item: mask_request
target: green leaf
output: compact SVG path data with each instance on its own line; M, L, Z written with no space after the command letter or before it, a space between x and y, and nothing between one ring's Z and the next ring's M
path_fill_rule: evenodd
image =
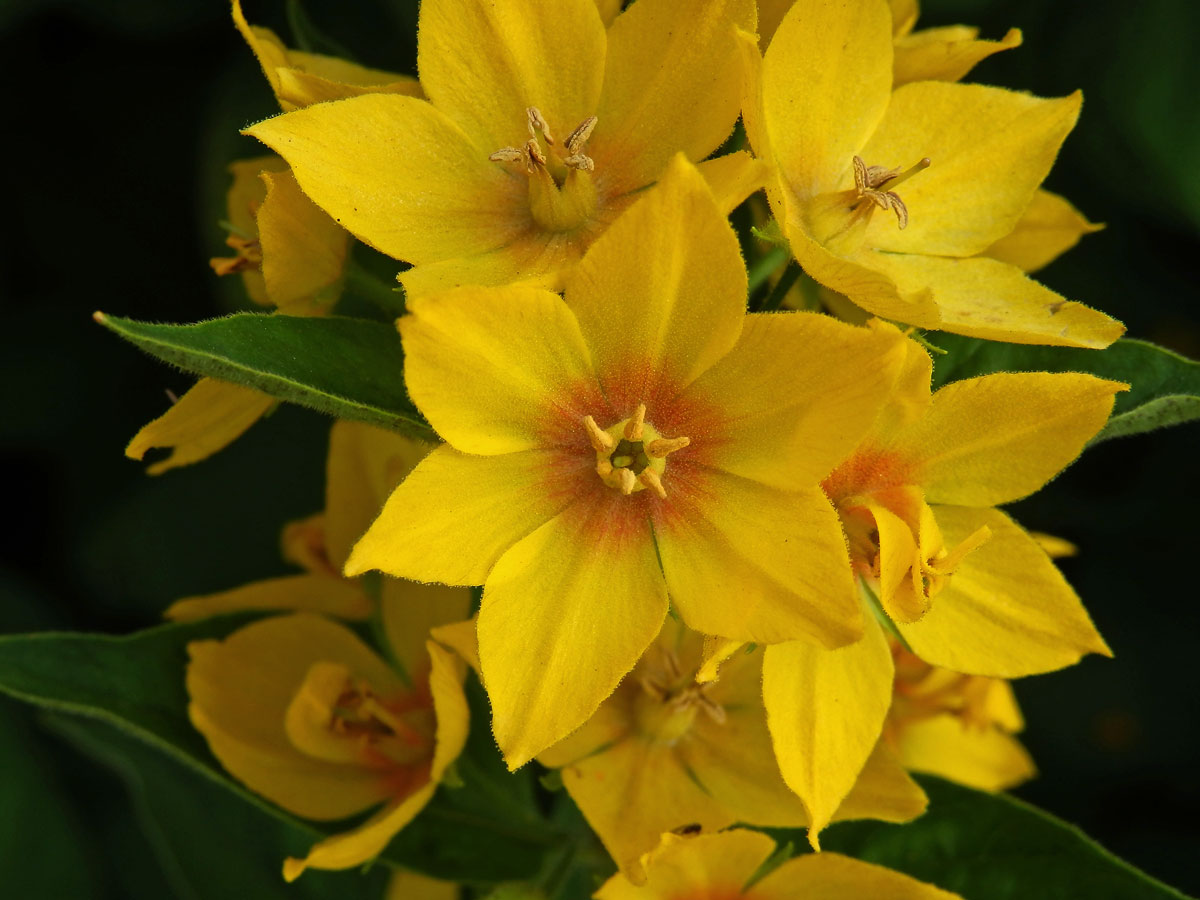
M903 826L870 821L835 824L822 833L821 847L891 868L957 893L968 900L1058 900L1075 897L1090 900L1189 900L1184 895L1118 859L1073 826L1008 795L984 793L929 776L917 776L930 801L926 814ZM777 841L791 840L804 847L802 831L770 830Z
M256 616L241 614L192 623L164 625L124 637L88 634L54 633L0 637L0 692L47 709L99 719L169 756L243 803L262 820L266 816L314 842L347 826L308 823L256 795L225 774L187 718L184 679L188 642L222 637ZM527 878L540 869L546 852L559 840L557 831L541 817L533 803L530 771L509 776L490 737L485 701L475 699L471 741L459 765L465 787L457 789L441 788L429 806L388 846L381 859L433 876L487 884Z
M934 389L949 382L1000 371L1084 372L1130 384L1131 390L1117 394L1112 418L1091 443L1097 443L1110 438L1137 434L1200 419L1200 363L1148 342L1134 339L1121 339L1105 350L1095 350L1010 344L948 334L932 335L933 344L946 351L945 355L935 357L933 383Z
M95 313L96 321L155 357L192 373L247 385L282 400L302 405L335 417L356 420L433 442L439 439L408 398L403 381L403 355L399 336L393 325L343 317L299 317L246 313L185 325L147 323Z

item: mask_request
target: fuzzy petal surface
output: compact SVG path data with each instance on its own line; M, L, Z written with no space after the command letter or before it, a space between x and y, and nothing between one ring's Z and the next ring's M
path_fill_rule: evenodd
M1084 373L1001 373L954 381L936 392L924 417L893 435L887 448L915 464L914 480L924 488L928 502L983 507L1013 502L1036 491L1074 460L1109 418L1115 394L1126 386Z
M895 46L894 83L896 87L915 81L960 81L978 63L995 53L1020 46L1023 39L1020 29L1011 29L998 41L978 40L978 28L959 25L924 29L898 39Z
M525 178L514 178L482 154L461 128L425 101L396 94L370 94L312 106L260 122L246 130L286 159L305 194L348 231L385 254L416 264L492 250L513 240L528 226Z
M466 619L470 614L472 602L468 588L421 584L401 579L385 578L381 586L380 607L383 629L394 658L404 669L410 682L422 675L430 657L427 645L431 629Z
M371 610L370 600L360 586L346 580L319 574L302 574L253 582L235 589L215 594L184 598L173 603L164 613L165 618L175 621L191 621L225 613L252 610L306 611L352 620L366 620Z
M374 569L402 578L455 585L482 584L496 561L509 548L564 509L570 498L551 495L539 485L556 463L552 454L542 450L483 457L463 454L448 446L439 446L422 461L389 498L382 512L352 551L345 570L350 577Z
M411 314L398 322L405 352L405 380L411 397L441 436L457 449L476 454L503 454L557 443L560 434L581 433L583 416L595 411L596 393L591 358L576 318L559 297L543 289L513 288L465 288L408 302Z
M678 900L698 898L739 898L742 886L775 849L774 841L764 833L736 829L715 834L692 836L664 834L658 847L642 860L649 877L643 885L636 885L621 874L614 875L593 895L599 900Z
M526 109L537 107L550 125L553 138L563 140L582 120L596 112L604 71L607 37L594 0L529 0L518 4L489 2L485 0L427 0L421 4L419 20L418 65L420 83L433 104L463 128L471 138L484 161L489 153L504 147L519 147L528 139Z
M810 814L809 841L819 849L817 837L851 789L881 736L883 724L891 703L894 672L890 647L881 627L870 620L860 641L832 651L801 640L768 647L764 656L763 695L776 754L784 779L803 801Z
M592 245L568 283L565 296L578 321L608 399L616 409L630 409L644 401L653 415L656 401L666 401L732 349L742 328L747 282L737 238L700 173L683 156L675 156L662 182L647 192ZM614 314L614 301L621 304L620 314Z
M514 770L582 724L614 689L658 633L667 612L667 595L650 527L640 504L604 487L602 496L576 504L512 547L500 559L488 577L478 620L479 653L484 684L492 703L494 734L509 767Z
M1030 755L1015 737L997 728L973 728L953 715L938 715L906 726L897 741L897 752L906 767L913 771L929 773L981 790L990 791L1006 790L1026 781L1036 775L1036 768Z
M610 192L620 195L657 181L674 153L681 152L694 162L706 158L729 136L737 119L740 99L740 64L734 42L734 26L753 32L757 15L754 0L648 0L641 6L630 6L615 20L608 32L608 53L603 91L597 114L599 122L591 145L597 168Z
M151 448L170 448L171 452L166 458L147 466L147 473L155 475L205 459L232 443L254 424L276 404L275 398L248 387L211 378L202 378L162 415L143 426L131 440L125 450L125 456L140 461Z
M1043 267L1076 245L1084 235L1102 230L1103 226L1091 222L1066 199L1054 193L1040 189L1034 195L1030 204L1011 232L988 247L984 254L1000 261L1016 266L1026 272L1033 272Z
M349 234L305 195L290 172L263 172L261 176L267 188L266 196L257 213L258 234L262 251L262 273L268 298L284 313L290 315L317 315L327 313L340 293L340 284L348 250Z
M913 652L930 664L964 673L1009 678L1052 671L1072 665L1088 652L1111 656L1111 652L1097 631L1077 595L1038 544L1004 513L994 509L941 506L933 508L947 545L952 546L985 525L993 532L989 540L964 558L925 616L919 622L896 625Z

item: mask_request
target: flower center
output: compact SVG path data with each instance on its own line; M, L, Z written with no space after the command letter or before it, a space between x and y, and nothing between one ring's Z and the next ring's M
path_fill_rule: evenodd
M690 729L698 713L702 712L719 724L724 724L727 718L724 708L707 695L715 682L700 684L695 681L694 676L685 676L674 653L659 647L659 662L638 678L643 691L637 698L636 714L639 727L642 733L660 742L674 744Z
M590 174L594 169L594 161L583 151L597 122L596 116L589 116L570 133L561 147L554 140L548 123L536 107L529 107L526 112L529 137L521 147L502 147L489 156L490 161L501 163L520 163L529 179L530 210L535 221L547 231L562 232L574 230L586 222L595 211L597 204L596 190Z
M855 206L856 212L865 209L868 213L873 205L885 210L890 209L895 213L899 227L902 231L908 223L908 210L901 198L894 191L895 187L927 168L932 162L927 156L904 172L880 166L867 166L860 157L854 156L852 160L855 184L855 192L859 201Z
M645 404L639 404L632 416L604 430L600 428L591 416L586 416L583 421L590 442L597 455L596 472L604 482L627 496L650 487L663 500L667 496L661 479L666 467L666 456L691 444L688 437L664 438L645 420L646 410Z

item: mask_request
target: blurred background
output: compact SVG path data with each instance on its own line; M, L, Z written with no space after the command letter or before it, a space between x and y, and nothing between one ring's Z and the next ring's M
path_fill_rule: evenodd
M93 309L148 320L190 322L237 308L240 281L213 277L206 259L222 252L226 164L262 151L237 129L276 110L272 96L221 0L1 0L0 31L7 164L1 167L0 340L0 435L6 532L0 547L0 632L63 629L121 633L152 625L170 600L285 572L276 547L280 524L320 509L327 423L315 414L285 406L224 452L201 464L151 479L121 451L138 427L167 408L166 390L182 393L192 380L148 359L92 323ZM1200 426L1110 442L1093 450L1040 495L1012 509L1023 525L1073 540L1082 553L1061 563L1117 655L1016 685L1027 716L1026 740L1042 774L1017 794L1081 827L1115 853L1187 892L1199 894L1200 748L1196 500L1200 499ZM1200 357L1200 117L1195 96L1200 86L1200 5L1187 0L925 0L920 25L977 24L991 39L1020 26L1026 45L981 63L970 79L1057 96L1083 87L1084 113L1047 184L1107 227L1038 275L1053 288L1123 319L1131 334ZM15 702L0 698L0 877L7 897L186 897L134 791L62 738L51 722ZM363 0L353 5L307 0L312 21L368 65L414 74L416 0ZM290 37L283 0L248 0L247 17Z

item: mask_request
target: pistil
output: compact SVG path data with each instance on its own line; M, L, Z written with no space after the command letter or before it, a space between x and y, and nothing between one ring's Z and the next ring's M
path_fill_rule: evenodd
M651 424L646 422L646 404L639 404L630 417L606 430L600 428L591 416L584 417L583 424L589 440L596 454L596 472L604 482L626 496L648 488L663 500L667 495L661 478L666 468L666 456L691 444L687 437L667 439L661 437Z
M894 192L894 188L931 165L931 161L927 156L902 173L897 170L890 170L881 166L867 166L861 157L855 156L852 159L856 194L860 201L868 201L881 209L894 211L901 231L906 227L909 216L907 208L902 199Z

